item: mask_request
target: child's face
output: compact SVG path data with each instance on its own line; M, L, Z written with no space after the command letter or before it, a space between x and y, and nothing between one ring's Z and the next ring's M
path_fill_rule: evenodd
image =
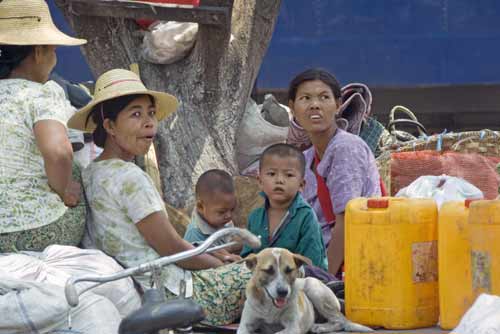
M259 181L262 191L266 194L270 201L271 205L278 205L287 204L292 201L298 191L302 190L305 182L303 177L300 172L300 163L298 159L294 157L283 157L273 155L265 157L265 158L261 167L259 177Z
M206 195L197 200L197 211L205 220L209 224L218 228L223 227L224 225L232 220L232 216L236 206L236 198L234 193L227 193L216 191L215 193Z

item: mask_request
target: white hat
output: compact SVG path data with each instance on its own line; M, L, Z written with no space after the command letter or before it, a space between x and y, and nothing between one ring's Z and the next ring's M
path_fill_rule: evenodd
M51 17L47 3L43 0L4 0L0 2L0 44L17 45L65 45L69 46L86 44L87 40L74 38L67 35L60 31L54 24Z

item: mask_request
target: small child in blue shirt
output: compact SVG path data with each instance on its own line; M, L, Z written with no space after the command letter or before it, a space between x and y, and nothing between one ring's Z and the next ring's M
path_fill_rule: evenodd
M199 178L195 186L196 204L195 209L192 214L191 222L188 226L184 236L184 239L193 244L201 243L207 239L213 233L223 228L229 227L233 227L232 216L237 203L232 176L223 170L213 169L203 173ZM238 255L232 254L226 250L219 250L214 255L226 262L235 261L241 259ZM212 246L220 245L232 241L228 238L219 240Z
M326 271L328 264L320 227L313 209L306 202L300 193L304 186L305 160L302 152L289 144L276 144L269 147L262 153L259 163L259 183L265 198L265 205L251 212L248 221L248 230L261 237L262 246L258 249L252 249L245 245L241 254L243 258L251 253L257 253L264 248L273 247L285 248L292 252L308 257L314 265Z

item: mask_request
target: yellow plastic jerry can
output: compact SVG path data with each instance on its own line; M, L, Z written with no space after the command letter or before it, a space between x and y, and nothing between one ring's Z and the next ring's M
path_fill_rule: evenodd
M500 295L500 200L483 200L474 202L470 204L469 226L469 231L471 250L470 256L471 270L472 292L474 299L482 293L486 293L496 295Z
M437 207L433 199L379 198L357 198L349 202L346 209L345 226L345 261L346 315L350 320L370 326L380 326L390 329L408 329L432 326L438 322L438 312L437 223Z
M440 326L444 329L452 329L456 327L464 314L474 301L472 290L471 261L471 247L469 233L469 222L470 212L469 207L472 201L467 199L466 201L457 201L447 202L442 205L439 211L438 224L438 255L439 289L440 321Z

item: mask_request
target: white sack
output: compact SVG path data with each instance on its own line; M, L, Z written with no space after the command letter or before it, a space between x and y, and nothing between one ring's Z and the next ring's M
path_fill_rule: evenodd
M481 294L476 300L470 309L465 314L462 318L458 326L450 333L461 334L496 334L500 333L500 297L486 294Z
M266 120L262 115L262 105L257 105L256 102L250 99L246 106L246 109L239 127L236 142L237 163L240 173L258 160L262 152L269 146L279 143L285 143L288 131L288 125L284 127L275 125ZM278 106L284 107L282 104ZM244 175L248 175L246 172Z
M0 254L0 268L9 273L12 277L39 282L53 284L64 288L67 279L71 276L91 275L93 276L113 274L124 269L117 262L99 250L87 249L82 249L70 246L53 245L48 247L42 252L28 252L12 254ZM131 312L139 308L141 304L140 297L134 286L132 278L127 278L101 285L91 290L94 293L105 297L111 301L119 311L122 316L126 316ZM77 288L80 289L93 283L82 282L77 284Z
M121 320L120 314L109 300L91 293L86 293L81 296L79 305L72 309L65 300L63 287L14 278L5 272L0 272L0 325L0 334L15 334L38 333L42 334L63 333L104 334L116 334ZM68 331L69 327L68 320L68 312L71 312L71 327L72 331Z

